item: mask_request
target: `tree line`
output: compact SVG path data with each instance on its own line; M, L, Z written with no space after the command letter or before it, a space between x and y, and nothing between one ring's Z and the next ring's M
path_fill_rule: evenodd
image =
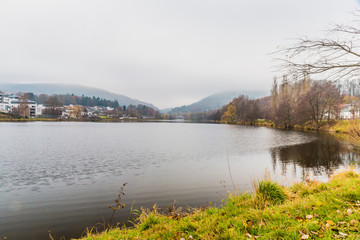
M116 99L112 100L110 100L98 97L92 96L94 97L83 96L85 95L79 96L77 96L73 94L57 94L53 95L43 94L36 95L32 93L27 93L29 97L29 100L33 100L39 104L47 104L48 100L52 98L56 97L61 104L62 105L79 105L91 107L97 106L104 107L118 108L120 106L118 101Z
M235 98L227 105L217 110L205 112L187 114L186 119L190 120L201 121L205 120L212 121L216 121L228 123L255 124L258 119L264 119L272 122L277 126L290 129L297 125L313 124L318 129L324 122L340 118L340 111L342 102L350 97L344 93L342 94L343 88L341 85L325 80L311 80L309 76L305 74L301 79L284 75L279 83L276 77L274 78L270 96L257 99L254 99L244 95Z
M161 115L159 111L151 107L139 104L140 105L119 106L118 100L109 100L96 97L77 96L73 94L66 94L54 95L42 94L36 95L32 93L17 93L20 102L19 106L11 111L12 115L16 117L29 117L29 107L26 101L31 100L36 102L39 104L43 104L45 108L42 111L43 117L47 117L56 118L62 116L62 113L67 110L72 114L68 114L72 118L80 119L91 118L102 115L113 118L125 118L134 117L139 119L142 118L149 118L160 119ZM91 116L89 114L89 108L93 108Z
M312 81L307 74L301 80L293 79L289 81L288 76L284 75L280 84L278 84L276 77L274 80L271 92L271 120L277 125L283 126L285 128L292 128L296 125L303 125L309 122L315 124L316 128L319 128L324 120L330 121L330 119L335 119L339 118L340 111L341 97L340 90L333 82L324 80Z
M221 118L221 121L231 123L236 122L253 124L258 119L262 119L271 120L275 125L290 129L297 125L303 125L308 123L312 123L319 129L324 120L329 121L340 117L340 108L342 101L341 93L339 87L330 81L323 80L313 81L306 75L302 80L294 79L289 80L287 75L284 75L280 83L274 77L270 98L256 99L251 99L246 96L241 96L233 100L227 107Z

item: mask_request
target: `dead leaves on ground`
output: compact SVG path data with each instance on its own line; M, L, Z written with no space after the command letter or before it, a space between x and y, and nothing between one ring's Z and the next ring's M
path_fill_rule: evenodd
M335 233L332 237L335 239L338 239L350 237L353 233L358 234L359 232L358 225L359 227L359 220L356 219L346 220L356 212L359 210L354 210L349 208L344 211L337 210L336 213L344 218L344 220L335 222L330 219L326 219L324 223L323 221L318 222L319 226L319 232L313 231L299 231L300 239L309 239L313 237L318 238L323 238L326 231L330 230ZM315 220L320 218L319 214L315 213L313 214L309 214L304 217L298 217L292 217L300 222L314 221L315 222L317 221Z

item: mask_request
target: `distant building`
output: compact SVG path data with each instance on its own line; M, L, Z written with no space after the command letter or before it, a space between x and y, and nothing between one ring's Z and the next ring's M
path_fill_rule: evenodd
M64 118L69 118L70 115L69 112L64 109L62 112L62 113L61 117Z
M20 106L20 104L25 104L28 106L29 110L29 117L35 117L41 115L42 111L44 107L41 105L37 105L35 101L28 100L24 103L20 102L19 97L13 94L9 95L1 93L0 94L0 112L9 113L13 112L12 111Z
M38 116L42 115L43 111L45 108L45 106L41 104L38 104L36 107L35 115Z
M356 104L354 103L350 104L345 104L341 105L340 110L340 118L343 119L347 120L352 119L359 118L360 114L359 111L359 107L356 107Z

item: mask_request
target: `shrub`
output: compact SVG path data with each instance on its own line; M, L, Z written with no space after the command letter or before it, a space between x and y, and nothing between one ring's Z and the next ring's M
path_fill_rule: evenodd
M280 204L284 202L286 198L286 196L283 189L278 184L268 180L262 180L264 181L260 181L256 190L256 195L257 199L264 203Z

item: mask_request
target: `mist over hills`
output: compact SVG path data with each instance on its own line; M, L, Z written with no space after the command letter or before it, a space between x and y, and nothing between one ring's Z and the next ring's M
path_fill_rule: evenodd
M80 96L82 95L90 97L94 97L92 96L103 98L109 100L117 100L121 106L124 105L137 105L139 104L158 109L158 108L151 104L146 102L131 98L127 96L120 94L113 93L105 90L96 88L83 86L79 85L65 84L57 84L35 83L31 84L9 83L0 83L0 90L14 93L21 92L31 92L35 94L72 94Z
M246 95L253 98L259 98L268 95L267 92L253 91L255 92L247 91L233 91L229 92L225 92L214 94L204 98L201 100L192 104L184 106L174 108L168 111L168 113L172 114L181 113L186 113L191 112L191 113L208 111L216 109L218 109L232 101L235 97L237 97L241 95Z
M140 104L160 110L152 104L123 95L110 92L102 89L72 84L32 83L0 83L0 91L15 93L20 92L31 92L35 94L73 94L78 96L97 97L103 98L109 100L117 100L121 106L124 105L136 105ZM246 95L253 98L260 98L268 95L267 92L253 91L228 91L230 92L225 92L213 94L204 98L199 101L192 104L170 109L162 109L161 112L165 113L167 112L171 114L184 113L192 112L191 113L208 111L218 109L232 101L232 99L241 95Z

